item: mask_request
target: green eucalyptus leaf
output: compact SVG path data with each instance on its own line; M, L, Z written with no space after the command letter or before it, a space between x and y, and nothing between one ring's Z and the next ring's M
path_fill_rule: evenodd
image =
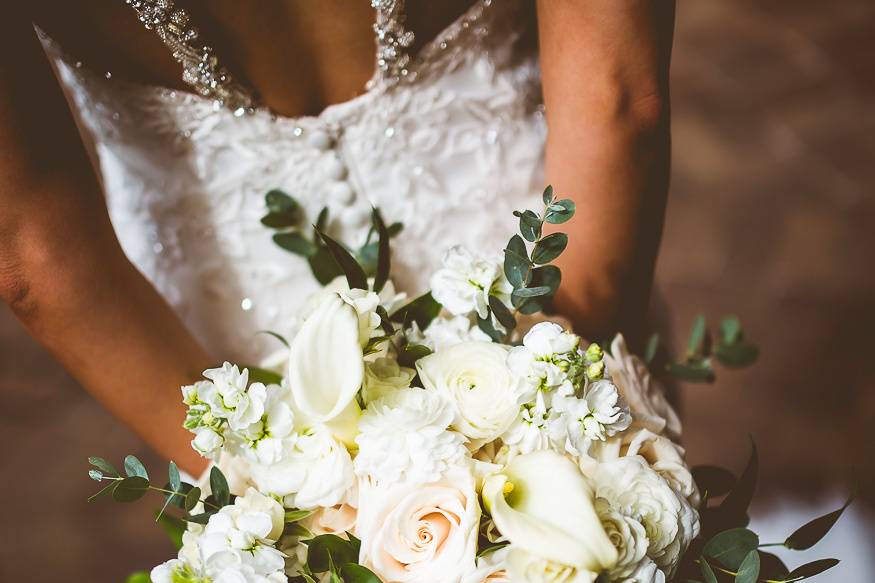
M282 383L282 375L273 371L250 365L245 365L240 368L244 368L248 370L249 380L250 383L261 383L266 385Z
M320 284L327 285L333 281L336 277L343 275L343 271L336 261L327 247L319 244L317 253L307 259L314 276Z
M737 569L752 550L756 550L759 545L759 537L753 532L745 528L737 528L718 533L707 542L703 548L703 554L709 558L719 561L722 565L730 569Z
M210 473L210 487L213 495L218 503L217 505L221 507L227 506L230 502L230 493L227 481L224 475L217 466L212 466Z
M732 315L722 319L720 326L720 332L721 342L724 344L733 344L742 339L742 329L740 321L737 316Z
M185 512L190 512L197 505L200 500L201 496L201 489L195 486L188 491L185 497L184 506Z
M93 469L91 469L88 473L89 476L92 480L100 482L103 479L104 475L101 471Z
M174 492L179 490L181 485L181 478L180 473L176 464L170 460L168 470L168 476L170 488Z
M576 205L571 199L564 199L555 202L548 207L545 216L545 222L552 224L562 224L570 220L575 215Z
M515 289L512 294L514 296L520 298L530 298L547 295L551 294L551 289L546 286L536 286L532 287Z
M551 265L545 265L535 268L532 272L532 279L531 283L532 287L538 287L543 286L549 288L550 292L548 295L553 296L557 291L561 282L561 271L557 266Z
M317 245L300 233L301 232L284 232L274 234L272 238L277 245L285 250L300 256L307 258L313 257L317 253L318 249Z
M493 342L500 343L503 341L503 334L497 330L493 324L490 311L486 318L481 318L477 315L477 322L478 328L490 337Z
M752 365L758 359L759 353L759 349L754 345L739 343L734 344L719 344L714 351L714 355L723 365L733 368L740 368Z
M845 503L842 507L837 510L815 519L807 523L798 529L786 539L784 546L793 550L806 550L811 548L821 540L832 528L853 500L853 495Z
M199 524L207 524L210 517L215 513L209 512L206 512L194 515L188 514L183 516L183 520L187 522Z
M549 206L553 202L554 196L554 190L552 185L548 185L543 192L542 199L545 206Z
M756 445L751 439L751 454L747 465L736 485L720 505L720 511L725 514L741 517L745 516L752 500L756 487L758 475L758 454Z
M318 215L314 228L314 239L318 239L318 232L324 231L328 223L329 213L328 207L323 207Z
M390 318L393 322L400 323L406 326L415 321L420 330L425 330L438 315L442 307L434 298L429 291L401 307L392 314Z
M177 488L173 488L171 483L169 483L164 486L164 490L171 490L179 493L175 494L165 494L165 498L167 503L179 508L184 509L185 503L185 498L187 494L193 487L192 485L182 481Z
M283 229L295 226L300 222L300 214L295 212L283 213L277 213L271 212L261 218L260 221L266 227L274 229Z
M531 269L533 266L528 257L527 249L524 240L518 235L514 235L510 240L505 250L504 267L504 271L508 280L514 288L524 287L528 284L531 277Z
M697 383L713 383L716 377L709 359L695 359L684 363L670 363L668 371L671 375L680 380Z
M508 333L512 331L516 326L516 320L511 312L503 302L497 296L489 295L489 306L499 323L505 328Z
M521 314L528 315L536 314L545 310L547 306L547 296L543 296L530 298L517 298L516 296L512 296L512 301L517 309Z
M551 233L537 242L534 247L532 254L532 261L536 264L541 265L549 263L558 257L566 249L568 242L568 235L564 233Z
M354 563L347 563L342 565L340 570L344 583L381 583L381 581L372 571L361 565Z
M306 518L310 516L314 513L314 510L308 510L293 509L285 511L284 520L287 523L293 522L297 522Z
M390 235L386 226L378 209L373 209L373 221L378 233L378 245L379 249L377 263L376 273L373 287L373 291L378 293L382 290L389 278L391 265L390 250Z
M692 356L697 354L704 341L707 329L706 328L706 320L704 315L699 314L694 320L689 335L687 351L688 356Z
M313 574L327 572L332 562L343 564L356 562L358 558L354 545L338 536L331 534L325 534L314 537L307 542L308 551L307 564Z
M374 241L362 246L356 253L355 258L367 276L370 277L376 273L378 264L379 248L378 242Z
M790 572L784 579L784 581L799 581L804 579L813 577L835 567L840 561L833 558L827 558L814 561L803 565Z
M735 578L736 583L756 583L760 572L760 558L757 550L751 550L742 561Z
M126 475L130 477L137 476L144 478L148 481L148 474L142 462L134 455L127 455L124 460L124 467Z
M104 458L93 456L88 458L88 462L92 465L103 471L106 474L116 477L120 477L120 474L111 463L104 459Z
M730 471L720 467L709 465L701 465L692 468L691 472L694 480L700 491L704 493L707 492L709 498L720 496L728 493L735 486L736 482L735 476Z
M133 502L143 497L149 488L149 481L141 476L135 475L123 479L117 482L112 492L113 499L119 502Z
M271 213L286 213L297 210L299 207L298 203L289 195L283 191L278 189L272 189L265 194L265 202L268 209Z
M111 482L92 495L87 499L88 502L92 502L106 495L111 494L113 490L116 486L118 482L116 480L112 480Z
M718 583L717 578L713 570L710 565L704 557L700 557L700 569L703 577L704 583Z
M767 580L778 581L784 579L789 570L781 559L775 555L767 552L759 551L761 564L760 571L760 577Z
M355 289L368 290L367 276L359 264L346 248L322 232L320 232L320 236L337 263L341 267L351 289Z
M514 211L514 215L519 217L519 229L521 234L527 241L534 242L541 238L542 222L539 216L530 210L522 211Z
M406 344L401 350L398 356L399 365L414 369L416 361L432 353L432 350L427 346L419 344Z
M390 237L394 237L401 233L403 229L403 224L400 222L396 222L389 225L387 229Z

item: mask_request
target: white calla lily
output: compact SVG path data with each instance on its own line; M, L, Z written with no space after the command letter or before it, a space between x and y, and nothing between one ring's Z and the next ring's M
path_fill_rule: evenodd
M288 378L295 407L301 414L306 423L315 424L321 423L332 426L345 419L354 425L359 411L354 399L364 379L364 355L359 339L359 319L355 309L334 293L325 298L307 319L291 345ZM344 434L343 428L337 428L337 433Z
M617 560L617 551L609 540L593 507L593 491L573 462L551 450L540 450L514 458L503 471L486 478L482 492L484 502L498 529L514 546L538 557L561 564L597 573L614 565Z

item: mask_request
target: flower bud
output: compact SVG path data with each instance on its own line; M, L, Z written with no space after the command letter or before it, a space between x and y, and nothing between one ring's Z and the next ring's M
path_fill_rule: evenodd
M603 378L605 369L605 365L603 361L599 361L591 364L587 366L586 370L586 374L589 379L594 380L599 380Z
M602 360L604 354L602 348L596 343L592 343L587 349L585 354L587 361L594 363Z

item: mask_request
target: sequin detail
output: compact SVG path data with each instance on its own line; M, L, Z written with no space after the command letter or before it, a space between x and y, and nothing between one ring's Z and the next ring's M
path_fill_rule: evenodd
M381 82L387 85L393 85L411 74L408 66L411 60L408 50L414 40L414 33L405 29L404 0L371 0L371 5L376 11L376 20L373 26L376 37L377 52L376 57L376 70L374 78L368 84L369 90Z
M217 107L228 107L238 116L253 111L255 99L251 91L237 83L225 67L221 65L212 47L204 45L198 48L194 43L199 37L198 29L190 24L190 16L186 10L174 7L174 0L125 0L125 3L135 10L141 23L149 30L153 30L170 50L173 56L183 67L182 79L200 95L214 100Z

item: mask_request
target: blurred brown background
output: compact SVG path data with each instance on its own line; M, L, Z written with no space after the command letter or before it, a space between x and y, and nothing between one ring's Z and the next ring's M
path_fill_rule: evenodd
M785 534L786 514L772 518L778 495L782 507L832 504L850 490L851 467L862 484L872 484L875 443L869 432L875 423L875 137L875 4L868 0L826 3L816 0L697 0L679 3L673 82L675 169L665 237L657 275L659 289L671 312L675 346L681 346L692 318L702 311L713 321L730 312L737 313L762 352L760 364L747 372L722 372L715 387L682 387L688 451L692 463L718 462L739 469L747 458L749 432L760 446L763 472L759 498L760 522ZM96 453L114 460L133 452L155 469L162 465L134 436L94 403L42 349L33 342L4 307L0 307L0 458L4 510L0 515L0 581L120 581L132 569L149 567L169 557L173 550L151 521L151 505L86 504L96 485L85 477L85 458ZM865 529L873 499L871 486L855 507L855 516L839 524L832 536L842 557L868 557L875 548ZM836 571L822 581L868 581L874 572Z

